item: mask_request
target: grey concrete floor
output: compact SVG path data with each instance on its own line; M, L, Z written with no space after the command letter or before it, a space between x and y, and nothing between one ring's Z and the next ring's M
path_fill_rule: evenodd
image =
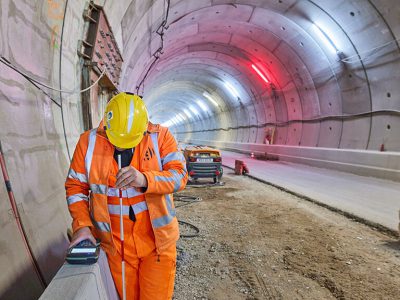
M254 159L245 154L223 151L223 165L230 167L234 167L236 158L242 160L249 166L250 175L254 177L312 199L313 200L356 216L371 222L379 224L391 230L398 230L400 202L400 184L397 182L379 179L371 177L365 177L337 171L280 161L267 161Z

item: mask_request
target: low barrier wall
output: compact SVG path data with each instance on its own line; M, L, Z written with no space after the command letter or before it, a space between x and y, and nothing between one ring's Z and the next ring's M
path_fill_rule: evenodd
M99 259L97 263L92 265L73 265L65 263L60 269L42 295L38 300L55 300L59 299L66 300L101 299L99 300L119 300L111 274L105 253L101 251Z
M279 157L280 160L305 164L317 167L333 169L364 176L369 176L396 181L400 181L400 153L396 152L385 152L362 150L341 149L308 147L302 147L278 145L273 145L227 142L219 141L197 140L188 140L183 142L192 144L213 146L223 150L245 153L253 153L257 155L273 154Z

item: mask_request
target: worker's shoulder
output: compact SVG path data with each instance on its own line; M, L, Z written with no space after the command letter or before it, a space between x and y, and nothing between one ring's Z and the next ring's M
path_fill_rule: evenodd
M85 132L81 133L80 137L90 136L89 135L91 131L92 130L86 130L88 131L83 131Z
M148 129L147 129L149 133L166 133L168 130L168 128L160 125L161 124L155 124L151 122L149 122L148 125Z
M91 130L88 130L80 134L79 143L87 143L89 139L89 137Z

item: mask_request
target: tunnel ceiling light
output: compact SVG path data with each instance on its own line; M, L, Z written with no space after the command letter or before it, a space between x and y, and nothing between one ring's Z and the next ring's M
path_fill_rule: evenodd
M183 110L183 111L185 115L189 118L193 118L192 114L186 109Z
M176 120L174 120L174 118L171 119L161 124L162 126L169 127L174 125L178 125L176 124Z
M208 112L209 110L208 106L202 101L201 100L197 100L196 102L199 106L204 112Z
M177 114L175 118L180 122L184 122L185 121L185 117L184 119L180 114Z
M180 113L178 114L181 119L185 121L189 118L183 113Z
M211 95L206 92L203 92L203 96L209 100L214 106L218 107L219 105L211 96Z
M180 124L179 123L179 121L176 117L175 115L175 117L171 119L171 122L175 124L176 125Z
M258 67L253 64L251 65L252 67L263 80L265 83L269 83L269 81L264 74L260 71Z
M332 52L336 54L338 51L337 47L336 46L326 32L322 30L320 26L315 23L313 23L313 27L318 36L324 43L329 49Z
M233 85L228 82L224 82L225 87L229 90L232 95L237 98L240 98L239 95L238 91L236 89Z
M197 109L192 105L190 105L189 108L189 110L193 112L193 114L199 116L199 113Z

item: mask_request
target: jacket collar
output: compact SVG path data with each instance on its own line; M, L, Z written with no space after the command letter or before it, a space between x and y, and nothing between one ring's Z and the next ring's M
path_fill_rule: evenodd
M147 132L150 133L160 132L161 129L159 124L154 124L150 122L148 124Z

